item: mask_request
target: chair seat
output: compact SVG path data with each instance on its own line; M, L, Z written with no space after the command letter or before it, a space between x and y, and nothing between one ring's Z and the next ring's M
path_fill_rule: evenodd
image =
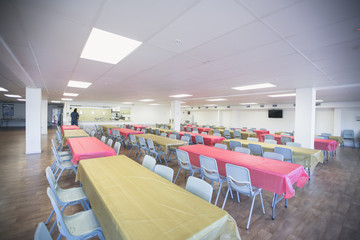
M63 218L64 222L70 233L74 236L78 236L85 235L97 230L101 231L100 225L97 220L95 215L92 210L86 210L88 211L83 211L70 216L63 216Z
M60 161L69 161L73 158L72 154L71 156L69 155L67 156L60 156Z
M83 199L87 199L87 197L82 187L74 187L76 188L64 189L57 189L57 194L60 200L64 202L73 202L78 201Z
M72 156L72 155L70 151L58 151L58 153L60 157L67 156Z
M61 168L68 168L77 167L73 165L71 161L66 161L58 163L60 164Z

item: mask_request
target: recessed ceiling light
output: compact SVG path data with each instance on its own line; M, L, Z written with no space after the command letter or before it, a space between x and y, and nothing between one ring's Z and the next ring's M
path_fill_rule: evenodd
M112 64L116 64L132 52L143 43L129 38L95 28L93 28L87 41L82 53L80 57L83 58Z
M211 101L209 102L218 101L225 101L228 99L224 99L218 98L220 99L208 99L205 101Z
M60 101L50 101L53 103L60 103Z
M0 87L0 91L2 91L7 92L8 90L4 88Z
M259 103L240 103L240 105L252 105L257 104Z
M159 104L156 103L152 104L148 104L154 106L161 105Z
M193 96L189 94L178 94L176 95L170 95L169 97L177 98L188 97Z
M76 97L80 94L74 93L64 93L63 96L67 96Z
M122 102L122 104L134 104L131 102Z
M203 105L209 107L214 106L218 106L215 104L210 104L206 105Z
M296 96L296 93L289 93L287 94L282 94L268 95L270 97L289 97Z
M316 100L316 102L323 102L323 100Z
M139 101L146 102L150 102L155 100L153 99L143 99Z
M21 96L19 95L5 94L3 95L5 96L13 98L21 98Z
M248 85L246 86L234 87L231 89L240 90L248 90L257 89L268 88L275 87L277 86L269 83L265 83L263 84Z
M71 81L69 81L67 86L69 87L82 88L87 88L93 83L78 81L69 80Z
M19 101L26 101L26 99L16 99Z
M66 98L61 98L62 101L72 101L74 99Z

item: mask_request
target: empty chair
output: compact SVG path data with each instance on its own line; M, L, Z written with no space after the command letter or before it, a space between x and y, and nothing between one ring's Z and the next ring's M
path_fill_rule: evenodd
M201 133L201 134L206 135L208 135L208 133L204 131L202 132Z
M189 144L193 144L192 138L191 134L187 133L183 133L185 134L182 136L187 136L189 139Z
M286 132L282 132L281 135L288 136L292 136L292 133Z
M246 195L253 198L250 210L249 215L248 221L246 229L249 229L249 226L255 201L256 195L260 195L261 204L262 206L262 211L265 215L265 211L263 203L262 195L261 193L262 189L251 186L251 181L250 174L248 169L243 167L230 164L225 165L227 175L226 178L227 179L228 189L223 204L222 209L224 209L229 192L231 193L234 189L237 193L238 202L240 203L240 199L238 193Z
M50 200L54 210L56 214L57 224L60 234L58 238L59 240L61 236L65 236L67 240L68 239L86 239L90 238L97 235L100 239L104 239L100 225L93 211L91 210L82 211L72 215L68 216L64 216L58 206L58 204L54 195L50 188L47 188L47 194Z
M193 131L197 131L198 133L198 128L197 127L193 127Z
M284 160L284 156L282 154L271 152L264 152L263 155L264 158L268 158L282 161Z
M329 137L333 135L330 133L321 133L321 136L325 136Z
M230 131L228 130L224 130L223 132L224 136L226 139L230 139L231 137Z
M34 236L34 240L52 240L52 238L44 223L42 222L40 222L37 226Z
M246 154L249 154L250 156L250 149L242 147L235 147L234 151Z
M162 137L167 137L167 134L164 132L159 135Z
M222 149L227 150L227 145L219 143L215 143L214 147Z
M174 139L176 139L176 135L175 134L171 134L170 133L169 138Z
M208 183L201 179L191 176L190 176L187 181L185 188L186 190L199 197L210 203L211 203L211 201L213 190L212 186Z
M114 149L117 155L119 155L121 146L121 143L119 142L115 142Z
M292 163L292 158L293 160L292 154L292 150L288 148L280 147L275 147L274 150L275 153L278 153L283 155L284 157L284 161L288 161Z
M134 158L135 158L138 152L139 149L140 151L140 145L137 143L136 138L134 135L130 134L129 137L131 145L131 148L128 154L129 157L133 149L135 149L135 153Z
M56 176L59 170L60 170L60 172L56 180L57 181L59 180L64 170L73 170L75 173L76 175L77 171L76 168L71 161L61 161L59 157L56 153L57 150L53 147L52 146L52 150L55 158L56 168L56 170L54 174Z
M281 144L286 144L286 142L292 142L292 138L290 137L285 136L281 136Z
M172 132L172 134L176 136L176 139L180 140L180 136L178 132Z
M213 136L217 136L221 137L221 134L219 133L213 133Z
M101 140L104 144L106 141L106 136L102 136L101 139Z
M180 140L182 141L186 141L188 144L189 146L190 142L190 138L187 136L183 135Z
M162 165L156 165L154 171L157 174L161 176L171 182L173 181L174 171L172 168Z
M197 131L193 130L192 133L194 133L198 134L199 132L196 130Z
M234 138L239 139L241 139L241 132L236 130L233 132L233 134Z
M214 185L214 181L217 182L219 182L219 188L218 192L214 205L217 205L218 200L221 190L222 185L226 180L226 178L225 177L220 175L218 171L218 169L216 159L201 155L199 156L202 175L202 179L207 178L210 180L211 180L211 184L214 190L215 190Z
M258 138L250 137L249 138L248 136L247 141L259 142Z
M140 131L143 132L145 134L146 134L147 130L144 128Z
M143 150L145 154L148 154L149 150L149 149L144 138L142 137L138 137L139 143L139 154L136 160L138 160L142 154L142 152Z
M254 130L252 129L247 129L246 132L254 132Z
M136 131L141 131L141 129L139 128L137 128Z
M184 132L185 130L183 125L180 125L180 131Z
M185 170L185 175L186 177L186 172L189 172L189 175L193 176L195 172L201 172L201 169L195 166L192 166L190 162L190 158L189 157L188 152L178 149L176 151L179 168L177 175L174 181L175 184L181 169L183 169Z
M156 135L160 135L160 130L159 129L155 129L155 133Z
M219 133L220 135L220 130L218 129L216 129L215 128L214 133Z
M191 132L191 128L190 127L186 127L186 131L189 132Z
M264 137L265 141L267 139L275 140L275 139L273 135L265 134Z
M234 151L236 147L242 147L242 143L238 141L234 141L230 140L229 143L230 150Z
M201 135L197 135L195 136L196 144L203 144L204 146L204 141L202 136Z
M95 131L91 131L90 136L93 137L95 136Z
M56 148L55 142L52 138L51 141L53 149L54 148L57 155L61 162L68 161L70 161L72 159L72 155L70 151L61 151L57 150L58 148L57 146ZM53 165L52 163L51 169L54 171L56 167L56 162L54 159Z
M151 128L149 128L149 132L152 134L154 134L154 130Z
M260 128L260 130L262 130L266 131L266 128Z
M155 147L152 139L146 139L147 145L148 145L149 155L154 154L156 160L158 160L161 164L161 160L160 156L162 156L167 166L167 164L165 156L165 152L160 150L157 150Z
M144 160L143 158L142 166L143 166L148 169L152 171L154 171L155 165L156 165L156 161L154 157L153 159L153 157L149 155L145 155Z
M264 143L277 144L277 141L273 139L265 139Z
M113 139L108 139L107 144L108 146L112 147L113 141Z
M315 136L315 139L328 139L324 136Z
M261 156L263 155L263 151L262 146L257 144L253 144L249 143L248 146L248 150L249 148L252 155Z
M301 147L303 146L299 143L291 142L286 142L287 147L288 146Z

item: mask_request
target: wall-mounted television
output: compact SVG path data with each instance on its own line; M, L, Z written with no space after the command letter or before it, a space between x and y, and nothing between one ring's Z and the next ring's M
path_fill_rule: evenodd
M276 110L272 109L274 110L268 110L268 118L282 118L283 116L283 110Z

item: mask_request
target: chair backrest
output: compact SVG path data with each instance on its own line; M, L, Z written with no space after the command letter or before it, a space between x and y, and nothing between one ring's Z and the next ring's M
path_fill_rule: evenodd
M198 133L196 134L200 133L196 130L193 130L192 133Z
M91 131L90 136L93 137L95 136L95 131Z
M52 146L56 149L58 148L56 147L54 139L51 139Z
M141 148L144 149L148 149L145 139L142 137L138 137L139 143Z
M218 129L216 129L215 128L214 133L219 133L220 135L220 130Z
M221 137L221 134L219 133L215 133L214 131L213 136L217 136Z
M187 136L189 139L189 143L194 143L192 142L192 138L191 134L187 133L183 133L185 134L182 136Z
M58 142L61 142L62 140L62 138L59 132L60 131L56 131L56 137Z
M170 134L169 138L173 139L177 139L176 135L174 134Z
M185 131L184 126L182 125L180 125L180 131Z
M46 173L46 177L48 181L50 188L54 191L55 191L59 188L54 175L50 167L48 166L45 171ZM59 199L56 200L59 201Z
M330 133L321 133L322 136L328 136L328 137L333 135Z
M233 132L234 139L235 138L241 138L241 132L236 130Z
M143 166L148 169L152 171L154 171L155 165L156 165L156 161L153 157L149 155L145 155L144 160L143 158L142 166Z
M284 161L288 161L292 162L292 150L288 148L279 147L275 147L274 150L275 153L278 153L283 155L284 157Z
M266 131L266 128L260 128L260 130L262 130Z
M167 137L167 134L164 132L159 135L162 137Z
M156 150L152 139L146 139L147 144L149 149L151 152L155 152Z
M228 185L232 190L236 190L238 192L248 195L253 195L253 192L251 182L250 174L248 169L240 166L229 164L225 164L226 171L227 175L227 181Z
M220 180L220 176L218 170L216 159L200 155L199 157L200 161L200 165L202 173L205 177L211 180L219 181Z
M252 129L247 129L246 132L254 132L254 130Z
M291 133L287 132L282 132L281 135L289 136L293 135Z
M210 203L211 201L213 190L212 186L208 183L203 180L202 179L191 176L189 176L185 188L186 190Z
M37 226L34 236L34 240L52 240L52 238L47 228L43 222L40 222Z
M189 145L189 137L184 135L183 135L180 140L182 141L186 141Z
M195 138L197 144L204 144L204 141L202 136L200 135L196 135Z
M149 128L149 132L152 134L154 134L154 132L152 128Z
M315 139L326 139L326 137L324 136L315 136Z
M257 144L253 144L249 143L248 146L248 150L249 148L252 155L257 155L262 156L263 154L263 150L261 145Z
M159 129L155 129L155 133L156 135L160 135L160 130Z
M119 155L121 146L121 143L119 142L115 142L114 149L117 155Z
M264 158L268 158L282 161L284 160L284 156L282 154L271 152L264 152L263 156Z
M102 135L101 140L104 144L106 140L106 138L107 137L103 136Z
M204 131L202 131L201 134L206 135L208 135L208 133Z
M234 151L246 154L250 154L250 149L241 147L235 147Z
M130 134L129 136L130 142L131 140L132 145L137 145L136 137L134 135Z
M172 168L162 165L156 165L154 171L154 172L171 182L173 182L174 170Z
M108 139L107 145L111 147L112 147L113 141L112 139Z
M215 143L214 147L222 149L227 150L227 145L219 143Z
M343 138L354 138L354 130L343 130Z
M192 170L192 168L189 157L188 152L178 149L176 149L177 158L179 166L180 167L186 170Z
M193 131L198 131L198 128L197 127L193 127Z
M242 143L238 141L231 141L230 139L229 144L230 150L233 150L233 152L235 148L238 147L242 147Z
M172 134L176 136L176 139L180 140L180 136L178 132L172 132Z
M145 129L147 128L144 128L140 131L143 132L145 135L147 130Z
M258 138L250 137L248 137L247 140L248 141L258 142L259 141Z
M291 142L286 142L287 147L288 146L301 147L303 146L299 143Z
M290 137L285 136L281 136L281 142L282 144L286 144L286 142L292 142L292 138Z
M137 128L136 131L141 131L141 129L139 128Z
M191 128L190 127L186 127L186 131L189 132L191 132Z
M269 139L274 140L275 139L273 135L265 134L264 137L264 139Z
M277 144L277 141L273 139L265 139L264 142L267 143L273 144Z
M231 139L231 135L229 130L224 130L223 133L225 138L229 139L230 137Z

